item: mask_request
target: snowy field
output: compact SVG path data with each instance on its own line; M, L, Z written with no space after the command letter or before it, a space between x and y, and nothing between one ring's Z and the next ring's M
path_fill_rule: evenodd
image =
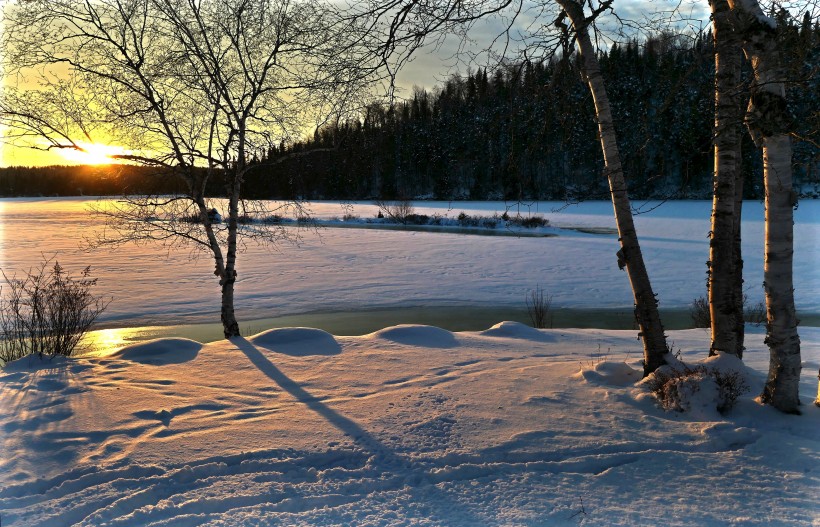
M750 389L727 416L718 413L708 386L694 395L689 413L661 411L640 381L641 348L635 331L562 329L538 330L507 321L482 331L453 333L432 326L400 325L359 336L335 336L316 329L290 328L209 343L167 338L134 345L102 357L16 361L0 372L0 526L61 526L553 526L663 525L820 526L820 409L813 405L820 362L820 328L801 327L803 416L787 416L756 403L769 365L762 328L748 326L744 364L721 357L708 362L739 371ZM270 252L251 246L240 259L237 305L243 319L313 311L406 306L521 305L526 291L539 284L550 292L557 307L597 308L632 305L626 275L615 266L616 237L579 232L574 228L612 229L609 204L588 203L553 214L559 204L540 204L532 212L549 217L555 238L527 238L329 228L305 237L301 247ZM0 267L20 271L55 253L70 270L93 264L100 292L114 298L104 321L109 326L213 321L218 315L217 288L208 258L190 259L190 251L126 246L116 251L90 254L77 251L79 233L98 228L82 200L25 200L0 200ZM704 291L709 202L677 202L636 217L653 282L664 307L684 307ZM801 311L820 314L819 275L820 202L805 201L796 213L796 299ZM762 298L762 205L746 203L744 223L745 276L752 302ZM706 360L710 335L700 329L669 332L669 342L687 364ZM500 215L505 204L423 203L418 213ZM313 203L315 216L326 219L349 212L337 203ZM373 205L354 205L356 215L375 215Z
M283 245L272 251L250 244L239 258L236 306L240 321L313 312L347 312L374 308L420 306L471 306L523 308L525 295L538 284L552 295L554 308L631 308L633 302L626 275L616 265L617 240L614 234L585 234L572 228L614 229L611 203L590 202L563 208L563 203L538 203L528 206L499 202L419 202L416 212L456 217L460 213L490 216L504 212L542 215L549 219L555 237L535 238L378 230L325 228L316 233L305 230L301 246ZM99 280L97 292L113 299L101 322L108 327L218 322L219 288L212 274L213 264L204 253L194 259L190 248L174 249L128 245L106 252L85 253L77 249L83 234L99 228L98 220L87 213L87 199L0 199L0 267L7 272L27 269L45 256L57 255L63 265L76 271L90 264ZM657 203L635 203L648 212L635 217L648 269L662 309L684 309L705 292L710 202L668 202L652 210ZM795 214L795 296L799 313L820 315L820 200L803 200ZM763 206L758 201L744 204L744 235L745 280L750 302L762 301L763 231ZM371 204L311 203L315 217L327 220L351 212L363 218L375 216L377 209Z
M3 527L62 526L514 526L637 525L668 526L818 526L820 518L820 409L812 405L820 356L820 328L803 328L804 371L801 387L804 415L786 416L752 401L762 388L768 357L761 330L750 328L745 366L720 358L745 376L751 390L726 417L701 404L711 401L708 392L694 399L691 413L661 411L640 384L639 346L633 331L539 330L506 322L482 332L452 333L430 326L400 326L357 337L338 337L311 329L276 329L250 338L203 345L190 340L165 340L136 345L105 359L36 361L23 359L0 374L0 435L0 511ZM709 345L705 330L683 330L669 335L686 362L705 360Z

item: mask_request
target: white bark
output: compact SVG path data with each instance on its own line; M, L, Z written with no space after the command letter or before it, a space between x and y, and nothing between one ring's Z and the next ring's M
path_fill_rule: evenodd
M594 101L605 165L605 173L608 179L621 248L618 254L619 267L626 268L633 293L636 319L639 326L644 348L644 374L647 375L666 363L667 345L657 306L658 302L652 288L644 262L633 220L609 102L596 54L588 33L588 21L583 14L583 6L572 0L557 0L571 21L576 33L576 40L581 58L582 69Z
M710 4L712 12L715 52L714 184L708 288L712 339L709 355L714 355L719 351L742 356L743 338L742 276L736 276L742 271L742 262L740 258L739 229L740 208L742 203L742 189L740 147L740 130L742 111L739 100L740 70L740 42L729 20L730 10L727 0L712 0Z
M767 380L759 400L784 412L799 413L799 380L801 368L800 340L797 331L797 321L794 303L793 274L793 209L796 204L796 195L792 188L792 148L788 128L789 121L785 97L784 75L780 67L780 54L777 46L774 22L763 14L756 0L729 0L743 40L744 51L751 62L755 76L746 120L751 136L763 150L765 195L765 237L764 286L767 309L767 332L766 341L770 350L770 366Z

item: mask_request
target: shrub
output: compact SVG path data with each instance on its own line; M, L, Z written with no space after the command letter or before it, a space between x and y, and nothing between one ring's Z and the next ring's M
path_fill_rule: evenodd
M404 224L407 225L426 225L429 223L430 217L427 215L422 214L418 214L412 213L414 214L409 214L405 217Z
M752 306L747 306L747 296L744 294L744 319L745 321L759 326L767 321L767 315L765 302L761 301Z
M93 295L90 290L96 283L96 279L90 278L90 268L86 267L79 278L74 278L55 261L53 265L45 259L35 271L29 271L24 278L9 277L3 274L7 292L0 300L0 331L2 335L0 342L0 361L9 362L30 354L71 356L83 336L109 303Z
M409 216L414 215L414 208L411 201L407 200L399 200L394 202L378 201L374 202L379 209L379 213L377 217L385 217L396 223L407 225Z
M551 308L552 296L545 293L543 289L537 286L535 290L530 290L528 294L525 298L528 313L533 324L533 327L541 329L546 328L548 320L551 320Z
M691 304L690 313L695 328L707 328L711 327L711 317L708 299L702 296L695 299ZM766 322L767 318L765 302L761 301L752 306L748 306L748 297L745 293L743 296L744 316L744 321L757 325L759 325Z
M534 228L546 226L549 223L547 219L541 216L531 216L525 217L518 215L511 218L505 213L507 217L505 221L508 221L512 225L527 228ZM505 219L503 215L501 219Z
M480 226L485 228L492 229L497 228L499 221L497 217L485 217L480 219Z
M678 367L670 367L658 369L644 381L650 391L658 401L662 408L681 412L689 411L692 407L692 401L706 383L713 383L717 390L716 397L716 409L723 414L729 411L735 404L739 396L748 391L749 387L740 373L733 370L723 370L702 365L691 367L682 364Z
M549 221L545 218L540 216L530 216L521 220L521 226L527 228L532 228L543 227L547 225Z
M467 227L475 227L479 226L480 218L471 217L464 212L458 214L457 220L460 226Z
M690 314L695 328L711 328L711 317L708 299L702 296L695 299L692 303L690 309Z
M203 223L202 218L199 213L196 213L188 215L183 215L177 218L182 222L195 224L199 224ZM210 222L215 224L220 223L224 220L221 215L215 208L208 209L208 215ZM242 223L241 217L238 222Z

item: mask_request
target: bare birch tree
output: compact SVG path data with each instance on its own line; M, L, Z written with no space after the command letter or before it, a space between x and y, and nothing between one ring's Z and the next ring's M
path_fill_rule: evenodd
M770 366L761 401L787 413L799 413L799 381L801 369L801 356L794 299L793 276L793 210L796 205L797 197L792 187L792 149L789 128L790 123L785 94L785 76L776 38L777 25L773 19L765 16L756 0L729 0L742 41L744 51L754 70L754 79L745 121L753 140L763 149L765 200L764 283L767 311L767 335L765 340L770 350Z
M710 246L708 290L712 340L710 348L710 356L720 351L742 357L744 336L742 260L740 238L742 195L741 138L742 108L740 103L741 91L741 57L740 38L730 19L732 15L727 0L711 0L710 4L712 15L715 52L715 113L714 136L714 186Z
M360 21L342 18L333 7L316 1L282 0L32 0L14 2L5 11L5 32L2 42L5 70L25 80L20 87L7 89L0 104L0 116L17 142L33 148L82 150L97 138L124 146L128 152L114 157L155 167L161 176L179 179L182 191L177 195L128 197L113 207L99 208L111 228L98 244L149 241L171 244L188 243L211 254L221 291L221 316L225 337L240 335L234 309L234 289L237 276L237 254L244 238L274 244L293 231L265 222L273 213L264 202L246 202L241 195L251 156L325 116L343 113L377 72L365 27ZM218 178L225 186L217 201L206 196L207 184Z
M669 351L660 318L657 299L652 289L635 229L612 116L595 49L590 38L588 28L598 15L611 7L612 0L600 3L589 17L584 16L584 4L571 0L556 0L564 12L556 25L561 25L568 15L574 30L583 72L594 101L605 165L604 171L609 183L621 247L617 254L619 267L627 270L635 301L635 313L644 347L644 373L648 374L667 362L665 356ZM369 12L390 19L387 43L391 45L403 45L413 53L428 35L444 29L464 33L464 26L488 15L501 16L507 31L497 39L510 38L510 30L523 11L524 3L519 1L447 0L440 2L405 2L398 0L383 2L370 3ZM529 25L538 34L544 26L539 21L550 13L550 5L537 3L524 18L534 18Z
M556 0L563 11L555 25L562 25L564 17L569 18L575 33L575 40L581 60L582 73L589 87L594 102L604 160L604 171L608 180L621 247L617 254L619 267L626 270L632 288L635 305L635 316L639 326L644 349L644 376L667 363L666 356L669 350L658 310L658 301L652 289L635 228L617 141L617 137L606 89L595 50L590 37L588 28L597 15L610 7L612 0L604 1L588 18L584 12L584 5L574 0Z

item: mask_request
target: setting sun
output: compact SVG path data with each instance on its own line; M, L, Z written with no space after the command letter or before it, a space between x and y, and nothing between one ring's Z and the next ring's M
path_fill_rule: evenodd
M122 147L118 146L89 143L78 143L83 150L77 150L69 149L61 150L60 153L65 159L73 163L93 165L108 164L118 162L110 156L126 154L126 150Z

